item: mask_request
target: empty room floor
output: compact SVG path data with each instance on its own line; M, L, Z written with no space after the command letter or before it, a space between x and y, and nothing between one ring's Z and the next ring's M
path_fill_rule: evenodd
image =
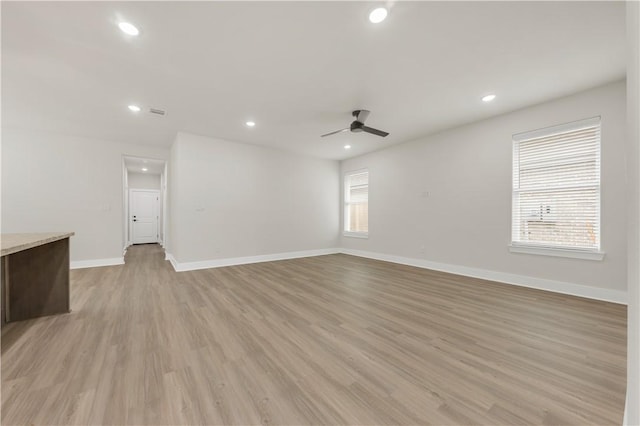
M626 306L550 293L340 254L180 273L174 272L158 245L130 247L125 265L71 271L72 314L12 323L2 329L2 424L297 424L580 424L621 424L626 386Z

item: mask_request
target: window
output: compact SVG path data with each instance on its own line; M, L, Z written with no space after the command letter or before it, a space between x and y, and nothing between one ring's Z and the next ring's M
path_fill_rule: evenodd
M513 135L513 182L512 237L511 251L596 259L603 259L600 250L600 117L549 128Z
M345 235L350 236L359 236L366 237L368 234L368 188L369 172L365 171L352 172L345 175L345 189L344 196L345 200L344 227Z

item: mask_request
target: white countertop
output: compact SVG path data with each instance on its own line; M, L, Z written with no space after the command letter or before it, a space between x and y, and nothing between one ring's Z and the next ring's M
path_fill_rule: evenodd
M31 233L9 234L0 234L0 244L1 248L0 252L0 256L4 256L56 241L74 236L75 232L55 232L51 233Z

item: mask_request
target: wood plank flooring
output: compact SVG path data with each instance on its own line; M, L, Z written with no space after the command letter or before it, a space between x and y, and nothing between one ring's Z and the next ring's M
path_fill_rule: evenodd
M173 271L157 244L129 248L126 265L71 271L72 314L12 323L2 328L2 424L134 424L163 425L208 424L267 425L344 424L370 425L391 424L563 424L621 424L624 405L626 368L626 307L355 257L335 255L179 273Z

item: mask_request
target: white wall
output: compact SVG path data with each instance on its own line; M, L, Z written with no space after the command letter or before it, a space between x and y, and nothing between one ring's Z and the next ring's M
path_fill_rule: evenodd
M167 215L167 168L169 164L165 163L164 170L160 177L161 204L160 215L161 222L162 226L160 228L160 237L163 247L166 243L166 236L165 232L167 227L166 219Z
M152 174L140 173L128 172L128 185L130 189L141 189L160 190L161 186L161 174Z
M172 147L169 173L170 217L169 251L179 263L213 260L332 248L336 247L338 234L339 182L339 162L315 159L277 150L183 133L179 133Z
M640 410L639 406L640 396L640 281L640 210L639 206L640 176L640 84L639 80L640 70L640 3L636 1L628 1L626 13L627 27L627 59L627 128L628 132L627 155L628 177L629 181L628 216L629 253L628 258L628 307L627 404L625 410L625 425L640 425Z
M71 262L122 258L123 240L123 182L122 155L131 155L158 158L168 158L168 149L162 148L15 129L2 128L2 233L72 231L77 234L71 238Z
M178 179L173 166L178 160L177 139L176 139L170 148L169 162L167 161L165 170L166 188L166 204L167 208L165 217L166 223L165 229L166 233L163 238L163 243L167 257L165 258L169 258L170 253L176 251L171 249L176 247L173 243L175 233L173 219L174 210L177 214L177 206L174 205L174 198L173 193L177 187L176 183Z
M369 222L369 239L342 237L341 241L344 248L425 260L437 263L599 288L614 299L625 297L627 283L626 215L624 161L625 129L625 85L622 81L564 98L458 128L342 162L342 173L368 167L370 174ZM508 249L511 233L512 134L590 117L602 115L602 249L607 253L603 262L509 253ZM429 192L429 197L423 197L422 192Z

